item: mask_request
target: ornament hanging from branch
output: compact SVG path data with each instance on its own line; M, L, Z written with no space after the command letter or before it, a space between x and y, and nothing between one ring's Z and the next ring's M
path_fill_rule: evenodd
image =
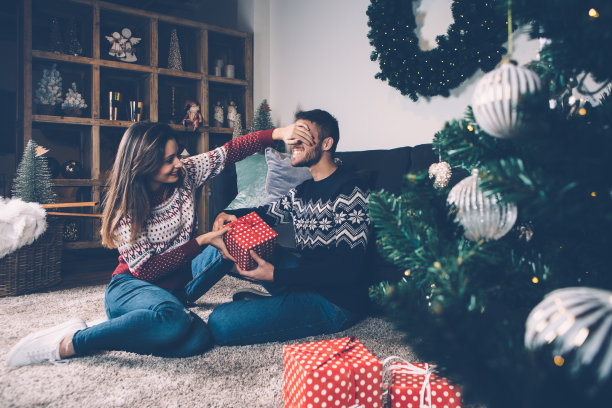
M546 348L557 367L566 364L573 377L594 376L595 380L590 391L597 393L598 389L609 386L612 379L612 292L600 289L584 287L569 287L550 292L531 312L526 320L525 346L532 351L542 351Z
M431 164L429 168L429 177L430 179L435 177L433 185L437 188L443 188L447 186L452 174L452 170L450 165L448 162L443 161Z
M477 241L481 239L496 240L504 236L513 226L517 218L517 206L512 203L502 203L500 194L485 195L478 183L478 169L473 169L472 174L461 181L451 189L447 199L448 203L457 206L457 212L455 221L463 226L465 230L465 237L470 240Z
M475 118L479 126L489 135L500 138L512 138L518 136L524 128L523 118L519 103L525 95L538 93L541 89L541 82L539 76L529 69L517 66L515 62L505 62L498 68L482 77L477 84L472 99L472 106Z

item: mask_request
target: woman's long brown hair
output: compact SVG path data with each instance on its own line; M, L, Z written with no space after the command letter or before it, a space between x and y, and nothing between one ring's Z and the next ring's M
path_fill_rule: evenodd
M124 134L120 143L110 177L107 192L103 202L103 212L101 232L102 244L108 248L117 248L115 231L123 216L130 224L130 242L134 241L141 229L150 211L150 190L148 180L158 172L163 163L166 143L174 138L172 130L168 125L153 123L140 122L131 125ZM181 176L178 183L182 183Z

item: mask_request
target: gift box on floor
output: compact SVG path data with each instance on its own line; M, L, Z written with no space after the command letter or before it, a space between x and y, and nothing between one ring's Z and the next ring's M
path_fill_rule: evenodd
M237 263L243 270L251 270L256 268L257 264L248 251L253 250L261 257L269 261L272 257L276 241L277 233L273 230L254 212L252 212L226 225L232 229L224 235L224 241L229 252L237 261Z
M456 385L451 384L448 380L438 375L434 369L435 365L424 363L410 363L398 357L394 356L384 360L383 368L384 398L386 405L391 408L461 408L461 389Z
M362 407L367 408L382 408L382 364L360 341L353 337L344 338L292 345L283 346L284 370L284 382L283 389L285 408L319 408L323 407L338 408Z

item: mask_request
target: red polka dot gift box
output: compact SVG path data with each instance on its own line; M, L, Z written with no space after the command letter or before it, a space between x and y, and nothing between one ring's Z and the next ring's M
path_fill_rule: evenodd
M360 341L353 337L346 337L337 339L283 346L284 370L284 383L283 388L285 408L349 408L353 407L374 408L382 408L382 363Z
M383 397L388 408L461 408L461 388L452 384L446 379L437 375L432 364L422 363L410 363L396 356L392 356L383 361Z
M224 241L229 252L237 261L237 263L243 270L251 270L256 268L257 264L248 251L253 250L261 257L266 260L271 260L275 248L277 233L273 230L254 212L252 212L226 225L232 228L224 236Z

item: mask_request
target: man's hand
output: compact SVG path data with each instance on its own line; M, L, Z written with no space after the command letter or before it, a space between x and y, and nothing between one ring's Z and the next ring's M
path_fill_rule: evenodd
M295 123L286 127L274 129L272 136L273 140L283 140L285 144L289 146L300 143L310 146L314 145L314 138L307 124L301 121Z
M223 229L225 224L237 220L237 217L234 215L232 215L222 212L217 215L217 216L214 221L212 231L214 232Z
M213 231L196 237L196 240L200 246L205 245L211 245L218 249L222 257L233 262L236 262L236 259L230 255L225 244L223 240L223 235L231 229L228 226L217 231Z
M236 268L240 274L242 276L248 279L256 281L273 281L274 277L274 265L270 264L265 260L257 255L253 250L250 250L250 255L256 262L258 266L254 269L249 271L244 270L240 266L236 265Z

